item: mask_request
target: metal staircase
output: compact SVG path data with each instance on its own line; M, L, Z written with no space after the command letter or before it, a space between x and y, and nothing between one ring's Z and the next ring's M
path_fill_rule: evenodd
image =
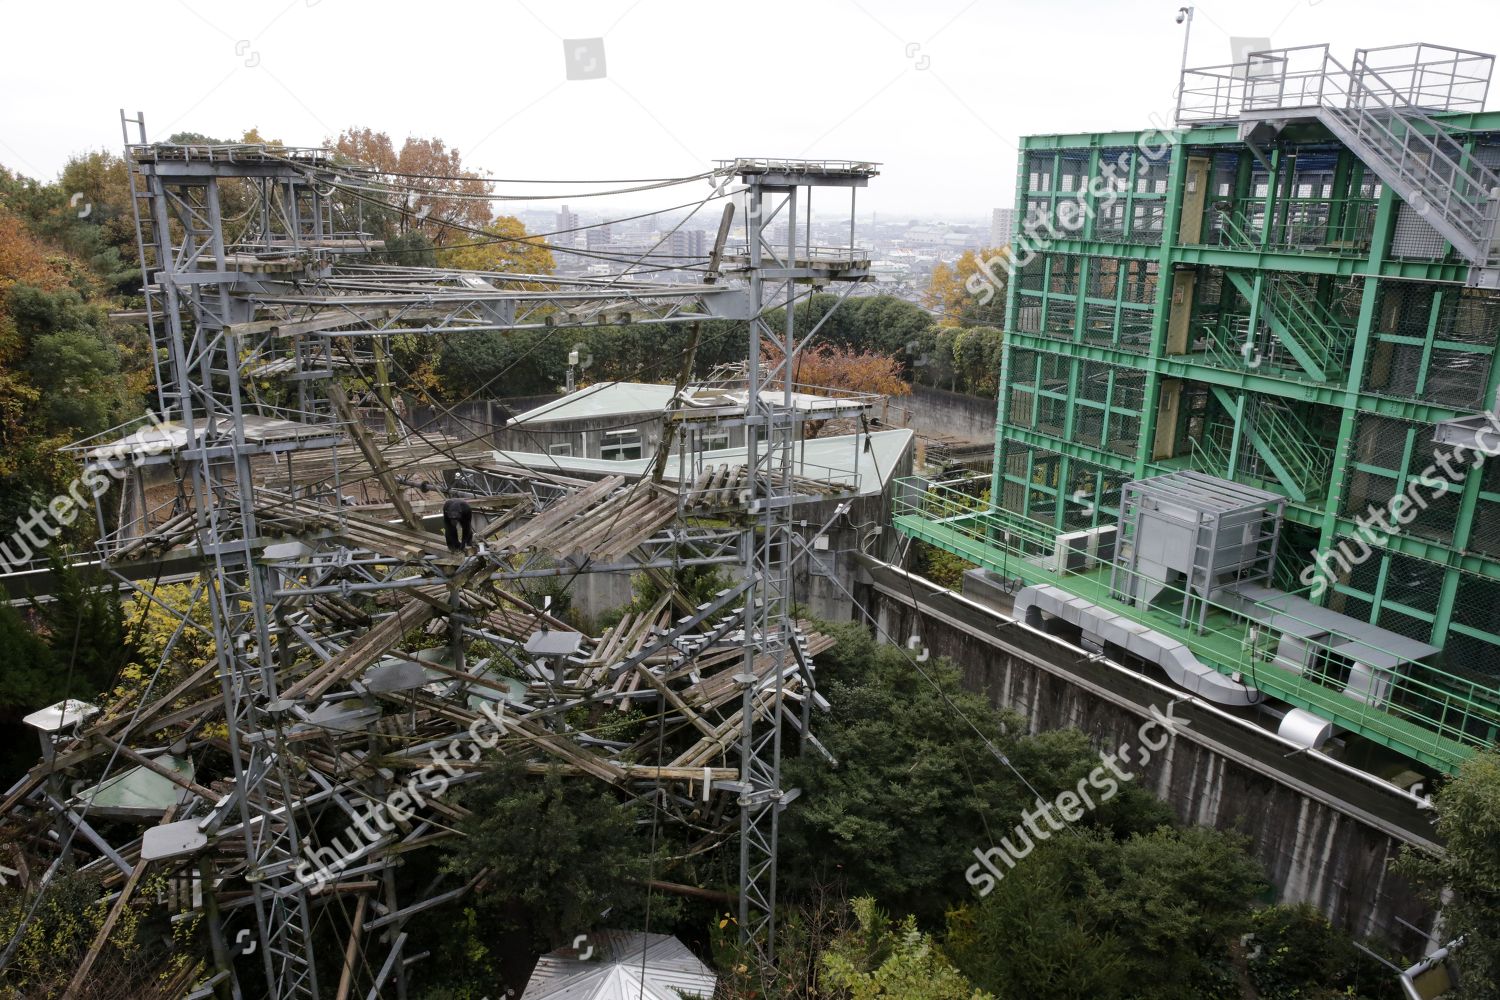
M1500 175L1471 157L1459 136L1433 117L1433 113L1482 110L1494 61L1491 55L1425 44L1357 50L1350 68L1332 56L1325 44L1250 53L1241 64L1184 70L1178 116L1180 123L1239 121L1241 137L1254 143L1297 121L1317 120L1327 128L1470 263L1470 286L1500 288L1500 250L1496 240L1500 211Z
M1357 54L1352 70L1346 70L1329 55L1334 81L1349 80L1348 93L1342 107L1326 101L1318 117L1327 127L1471 264L1469 285L1500 288L1500 255L1496 243L1496 222L1500 215L1500 176L1469 156L1460 140L1406 98L1367 63L1363 54Z
M1237 419L1242 442L1234 468L1229 468L1229 460L1221 443L1215 441L1195 447L1195 455L1205 468L1228 468L1228 477L1241 482L1246 476L1277 487L1295 501L1304 502L1323 495L1328 487L1329 455L1292 411L1279 401L1252 393L1241 402L1226 389L1214 385L1211 390L1222 408Z
M1353 332L1338 320L1326 307L1304 289L1275 280L1262 285L1259 297L1259 316L1302 370L1319 383L1334 380L1342 375ZM1225 275L1248 303L1256 302L1255 283L1249 276L1227 269Z

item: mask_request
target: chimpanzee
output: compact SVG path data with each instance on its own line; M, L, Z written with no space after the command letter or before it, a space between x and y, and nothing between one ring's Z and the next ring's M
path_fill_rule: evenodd
M445 500L442 510L445 538L449 551L454 552L471 548L473 543L472 514L472 507L466 500L455 498Z

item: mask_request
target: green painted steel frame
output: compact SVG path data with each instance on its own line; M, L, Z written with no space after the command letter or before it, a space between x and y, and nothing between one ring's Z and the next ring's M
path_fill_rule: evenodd
M1366 255L1176 244L1188 152L1244 151L1235 126L1186 130L1031 136L1021 139L1016 178L1017 205L1045 195L1051 208L1079 193L1060 190L1062 158L1054 155L1047 192L1027 190L1029 153L1087 152L1089 178L1097 177L1102 150L1139 147L1166 135L1172 142L1161 243L1095 238L1095 197L1089 196L1081 235L1061 234L1031 247L1041 256L1042 290L1023 292L1020 279L1008 283L992 491L997 504L1006 496L1006 485L1023 486L1021 506L1029 514L1035 489L1052 493L1051 526L1063 530L1068 487L1075 483L1074 462L1138 479L1182 464L1151 460L1162 381L1169 378L1195 382L1243 400L1251 393L1332 408L1340 416L1330 459L1327 496L1287 505L1287 520L1313 530L1323 551L1360 529L1357 520L1341 514L1359 416L1373 415L1426 425L1469 413L1451 406L1371 392L1363 383L1374 341L1398 339L1374 330L1382 286L1392 280L1431 282L1462 288L1469 265L1446 260L1401 260L1387 255L1400 202L1384 184L1377 202ZM1268 273L1283 272L1313 277L1325 293L1329 279L1350 278L1363 282L1346 369L1321 382L1301 373L1228 366L1205 354L1164 355L1173 274L1175 269L1216 267L1247 276L1253 320ZM1425 613L1385 598L1388 560L1382 557L1371 613L1388 606L1431 624L1438 644L1450 628L1483 640L1487 634L1451 622L1462 574L1500 581L1500 559L1467 548L1478 503L1500 498L1482 493L1481 475L1469 474L1459 488L1459 521L1448 544L1406 532L1388 538L1384 550L1434 563L1444 570L1436 613ZM1086 342L1091 263L1099 258L1156 263L1157 283L1150 314L1150 349L1145 355L1120 348L1118 328L1112 346ZM1137 450L1130 458L1109 450L1114 378L1107 393L1099 447L1078 442L1074 420L1081 367L1088 360L1145 374ZM1009 424L1011 378L1017 349L1069 358L1065 420L1059 435ZM1289 171L1281 171L1280 149L1273 149L1261 231L1262 243L1281 204L1292 193ZM1052 291L1054 261L1061 256L1079 258L1078 287L1070 294ZM1451 129L1473 132L1500 132L1500 113L1443 117ZM1347 153L1340 154L1333 194L1343 208L1343 188L1364 175ZM1074 322L1069 340L1050 335L1048 315L1066 301ZM1017 332L1017 317L1023 301L1039 307L1037 333ZM1428 337L1421 343L1424 361L1432 355L1442 294L1434 296ZM1128 228L1132 224L1138 155L1123 193ZM1329 142L1327 134L1306 128L1286 133L1291 141ZM1033 450L1056 454L1041 483ZM1011 471L1007 460L1018 448L1029 451L1025 469ZM1488 390L1491 399L1500 382L1500 364L1491 363ZM1248 197L1248 176L1241 162L1236 189ZM1495 355L1496 349L1454 343L1451 348ZM1403 461L1410 465L1415 434L1407 433ZM1115 316L1119 327L1122 292L1117 288ZM1059 394L1034 392L1035 403ZM1231 413L1237 422L1247 418L1238 406ZM908 523L900 530L922 538ZM1244 437L1237 424L1234 446ZM1103 475L1095 474L1096 494Z

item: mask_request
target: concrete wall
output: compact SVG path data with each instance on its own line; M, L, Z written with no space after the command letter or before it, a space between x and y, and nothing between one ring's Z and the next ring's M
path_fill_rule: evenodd
M1278 901L1312 903L1342 928L1360 937L1379 939L1408 954L1424 953L1428 940L1400 922L1431 928L1433 914L1404 881L1386 867L1403 843L1427 843L1431 822L1412 796L1381 780L1356 773L1315 753L1304 753L1253 723L1195 699L1185 699L1172 710L1193 723L1136 778L1173 807L1182 821L1245 833L1276 888ZM894 570L865 563L859 596L879 623L882 638L917 636L933 653L950 657L960 668L965 686L1025 715L1033 732L1074 726L1088 734L1103 751L1138 742L1137 732L1153 704L1163 708L1186 693L1025 628L1003 615Z
M490 400L472 400L444 409L425 404L412 407L410 420L418 430L439 432L458 439L465 439L490 435L492 443L499 443L499 430L511 417L559 398L559 394L543 395Z
M974 396L917 384L910 395L893 400L889 420L892 425L900 425L899 406L910 412L909 426L920 433L944 435L994 445L998 401L994 398Z

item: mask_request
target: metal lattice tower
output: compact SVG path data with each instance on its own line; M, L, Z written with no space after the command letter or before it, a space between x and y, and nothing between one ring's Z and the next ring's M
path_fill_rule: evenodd
M781 769L784 682L788 669L806 670L806 659L798 647L791 610L792 510L797 495L795 450L804 416L795 399L796 360L800 351L794 322L800 287L832 280L857 282L868 275L868 258L853 245L853 193L876 172L869 163L743 160L720 165L733 170L747 186L746 246L744 250L754 311L749 346L748 464L752 472L751 513L758 516L758 536L750 550L745 572L751 584L746 606L746 667L742 708L741 878L739 913L742 940L756 944L768 962L774 958L778 817L796 793L782 788ZM811 192L818 187L849 187L851 238L848 247L826 248L811 245ZM757 687L752 663L758 655L772 658L774 683L769 691ZM781 364L762 367L761 338L779 345ZM778 301L785 308L782 331L773 330L763 314ZM756 699L770 698L770 725L756 726ZM779 248L769 236L769 226L778 218L784 220L787 241ZM799 222L805 222L803 241L798 240Z
M334 163L328 150L258 146L147 145L143 120L121 115L138 133L125 138L164 425L77 446L87 457L116 454L173 470L178 486L173 510L151 512L142 495L138 529L190 541L208 604L233 781L228 793L212 797L200 788L178 815L183 845L163 855L214 897L218 844L243 845L243 876L251 895L222 912L210 901L208 929L219 974L195 996L255 994L240 981L247 959L228 956L226 929L251 912L266 996L322 996L312 942L316 901L296 872L322 810L354 814L349 800L384 796L388 778L342 787L313 772L298 744L347 673L299 674L298 660L340 664L363 639L317 640L293 621L307 599L388 592L443 594L448 625L455 668L464 669L462 637L473 629L464 591L473 583L553 574L537 559L434 558L392 548L347 514L339 448L354 439L410 531L421 532L398 481L352 410L337 377L370 365L385 386L381 345L388 337L583 326L620 318L633 323L695 323L709 317L747 322L750 358L744 408L713 423L744 422L748 451L735 528L681 525L638 540L628 559L604 560L600 571L658 571L684 565L739 565L745 577L608 669L631 672L663 650L679 665L726 643L744 649L736 716L738 780L715 778L711 790L735 794L741 813L741 935L772 958L778 816L795 795L781 784L782 726L789 690L812 691L811 656L792 619L793 504L858 490L858 480L809 486L824 472L803 467L795 454L803 419L861 415L871 400L853 397L812 407L794 385L797 353L818 330L797 331L794 306L820 286L867 279L869 254L853 246L853 192L877 172L871 163L728 160L716 172L744 183L746 245L721 254L725 220L705 284L660 284L614 279L555 279L348 262L372 247L344 195L353 174L360 204L373 189L355 166ZM400 904L390 863L375 859L350 870L378 881L386 954L375 982L405 991L404 922L435 900ZM513 495L543 511L591 491L462 470L455 482L479 495ZM810 238L813 187L850 187L848 247L815 247ZM103 560L139 550L138 532L100 522ZM284 541L288 515L317 523L319 546ZM270 460L286 470L287 492L265 491L256 484ZM311 492L299 492L292 470L318 468ZM770 365L759 356L762 339L778 345L782 360ZM765 314L785 306L784 326L773 331ZM787 239L773 243L768 227L784 220ZM379 628L408 625L400 611ZM534 718L569 707L560 701ZM810 699L802 698L803 733Z
M317 191L294 165L244 152L237 161L208 163L190 153L131 157L132 184L143 207L138 235L151 273L150 294L160 313L153 340L168 356L160 371L160 399L186 434L179 456L200 550L209 561L209 601L235 784L235 792L216 806L205 832L213 834L237 816L245 844L264 973L271 996L319 997L307 895L291 873L300 850L298 821L282 805L295 800L281 730L284 706L277 688L276 653L286 635L273 640L269 571L256 561L257 516L252 489L251 458L274 449L333 447L341 436L332 410L300 392L297 433L288 441L255 441L247 437L247 401L241 377L243 338L234 328L253 319L252 302L230 292L254 270L232 259L225 238L221 184L232 177L261 190L260 232L241 243L315 245L324 239L327 211ZM312 380L333 377L325 350L321 365L306 357L301 372ZM318 164L323 156L311 151L297 156L301 163Z

